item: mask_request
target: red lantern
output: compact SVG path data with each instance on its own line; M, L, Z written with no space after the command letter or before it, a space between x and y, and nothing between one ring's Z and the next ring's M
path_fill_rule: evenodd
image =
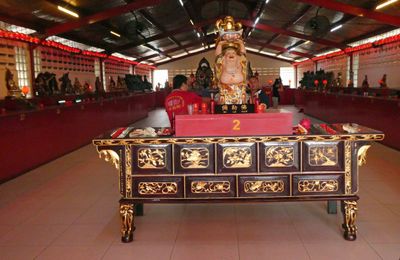
M323 80L323 85L326 86L327 84L328 83L326 79Z
M271 85L272 84L272 80L270 80L267 82Z
M314 81L315 86L317 86L319 83L319 81L317 80Z
M23 86L21 90L22 92L25 96L29 93L29 87L25 86L24 87Z

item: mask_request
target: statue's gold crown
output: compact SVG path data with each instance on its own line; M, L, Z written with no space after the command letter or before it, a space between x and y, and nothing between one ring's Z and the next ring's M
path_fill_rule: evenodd
M235 22L232 16L226 16L223 20L221 19L217 20L215 25L216 25L217 30L221 32L236 31L238 31L242 29L242 24L239 22L235 23Z

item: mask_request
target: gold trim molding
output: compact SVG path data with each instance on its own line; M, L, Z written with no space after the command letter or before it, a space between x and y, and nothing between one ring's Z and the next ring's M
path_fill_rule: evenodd
M384 134L345 134L343 135L301 135L279 136L244 137L209 137L187 138L175 138L171 137L165 138L151 138L113 139L97 139L93 140L93 144L105 146L124 145L149 144L198 144L205 143L209 144L214 143L231 143L254 142L291 142L314 141L347 141L345 140L354 141L380 141L384 139Z

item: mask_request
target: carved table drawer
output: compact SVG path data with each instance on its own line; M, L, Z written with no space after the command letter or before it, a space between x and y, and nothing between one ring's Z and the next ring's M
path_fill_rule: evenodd
M197 197L201 198L224 197L235 197L236 189L236 185L235 176L203 176L199 177L195 176L187 176L186 179L186 197L193 198Z
M341 194L344 192L343 185L343 174L331 174L327 175L323 175L293 175L293 195L295 196L302 195L300 196L315 195L324 195Z
M165 198L183 198L183 177L134 177L132 182L133 192L133 197L147 197L152 198L156 197Z
M344 150L343 146L343 142L333 141L335 142L320 142L308 141L303 143L303 171L342 171L344 167L344 156L343 152Z
M242 143L225 143L217 145L217 169L218 173L246 173L257 172L256 143L250 143L244 142Z
M288 175L270 175L266 176L239 176L239 197L258 197L281 196L290 196L290 187L289 180L290 180Z

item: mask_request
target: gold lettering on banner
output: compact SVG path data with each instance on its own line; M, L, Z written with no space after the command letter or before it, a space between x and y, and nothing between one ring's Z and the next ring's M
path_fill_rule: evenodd
M303 193L310 192L333 192L338 191L339 184L337 180L302 180L298 182L298 191Z
M161 169L165 168L166 164L166 150L162 148L139 148L138 151L138 167L144 169Z
M115 151L111 150L102 150L98 152L99 154L99 158L103 159L107 162L111 163L118 171L119 167L119 160L120 160L119 156Z
M337 165L338 161L338 153L337 146L335 145L325 145L323 146L311 146L309 149L309 164L312 166L333 166Z
M196 194L205 193L229 193L230 191L230 182L228 181L192 181L191 184L191 192Z
M139 194L144 195L157 195L176 194L178 191L178 184L175 182L139 182L138 186L138 190Z
M132 197L132 148L130 145L126 145L128 146L125 146L125 171L126 175L125 185L126 193L126 197Z
M225 147L223 150L223 163L224 167L229 168L247 168L251 167L252 163L252 158L251 151L250 147Z
M351 150L352 150L350 141L345 141L345 148L344 146L345 154L345 163L344 161L345 173L344 179L345 185L345 194L351 194L352 192L352 185L351 166L351 156L352 158Z
M358 164L358 166L362 166L362 165L366 164L366 160L367 150L372 146L370 145L365 145L361 147L360 147L357 154Z
M209 152L207 148L183 148L181 151L180 156L181 167L186 169L190 169L207 168L209 165Z
M280 180L276 181L245 181L244 184L244 192L247 193L280 193L284 191L284 182Z
M265 148L265 164L269 167L289 167L293 166L294 162L294 148L291 146L270 146Z

